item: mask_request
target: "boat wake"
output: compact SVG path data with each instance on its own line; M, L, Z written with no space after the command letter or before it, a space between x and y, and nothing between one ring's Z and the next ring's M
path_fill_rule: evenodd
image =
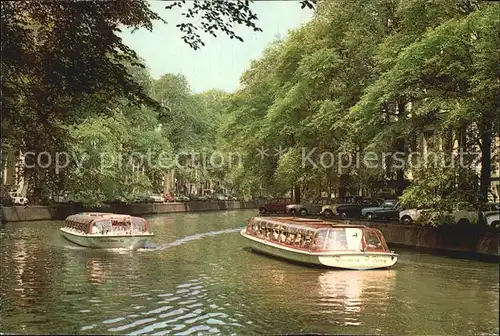
M157 245L151 243L143 248L137 250L139 251L155 251L162 250L182 245L191 241L196 240L202 239L206 237L214 236L222 234L238 232L243 228L237 228L233 229L229 229L217 231L213 231L184 237L169 243Z
M65 248L75 250L83 250L87 249L86 247L74 245L68 245L66 244L62 246Z

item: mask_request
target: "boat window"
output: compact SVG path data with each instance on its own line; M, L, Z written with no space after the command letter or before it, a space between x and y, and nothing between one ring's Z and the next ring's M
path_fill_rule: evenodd
M260 238L304 249L310 249L314 240L314 236L316 232L314 229L308 230L302 227L293 225L285 224L264 220L252 220L247 227L247 233Z
M68 220L67 222L67 226L72 229L75 230L83 232L86 232L86 225L75 220Z
M315 251L323 250L327 237L328 230L321 230L317 232L312 241L312 244L311 249Z
M348 245L346 235L346 233L344 229L329 229L328 234L325 245L323 249L325 250L332 251L338 250L342 251L348 250Z
M135 217L132 217L132 232L142 232L146 231L146 221L143 219Z
M131 223L129 219L125 219L121 221L119 220L111 220L112 224L111 231L113 234L117 234L120 235L130 233L131 227Z
M333 229L329 229L323 233L319 234L314 245L313 249L317 250L326 251L361 251L362 233L361 229L357 228L335 228Z
M110 219L105 219L97 221L92 225L95 226L96 226L99 233L104 234L105 234L111 231L112 229L112 223Z
M370 230L365 230L364 233L364 240L366 248L366 250L370 251L371 250L380 250L385 251L386 249L379 236L376 231Z

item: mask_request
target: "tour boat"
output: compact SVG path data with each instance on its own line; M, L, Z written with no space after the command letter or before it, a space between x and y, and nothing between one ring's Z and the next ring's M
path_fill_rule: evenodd
M239 233L248 240L251 250L302 263L318 265L334 268L360 270L383 268L389 268L396 263L398 255L389 249L382 234L379 230L362 225L339 224L316 219L311 219L291 217L255 217L250 219L246 227Z
M59 229L63 236L68 240L80 246L92 248L118 248L133 249L142 248L155 235L149 232L147 222L142 218L122 214L104 213L81 213L67 217L65 221L65 226Z

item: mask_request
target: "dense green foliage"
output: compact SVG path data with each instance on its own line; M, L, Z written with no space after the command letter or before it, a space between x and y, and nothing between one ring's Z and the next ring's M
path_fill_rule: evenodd
M126 155L138 150L166 151L188 145L187 142L209 133L213 123L195 115L198 111L186 109L195 100L203 106L203 98L191 97L186 82L178 97L166 97L165 85L176 85L186 79L169 77L155 84L156 92L148 73L139 71L145 66L137 59L136 53L123 43L118 33L124 28L144 28L151 30L153 20L164 21L150 9L147 0L133 0L124 2L83 1L63 2L1 2L1 18L2 126L2 153L13 150L34 154L27 157L27 167L23 173L29 184L29 198L34 204L62 191L72 191L78 199L94 204L100 200L128 195L139 186L147 187L158 182L160 172L155 168L142 166L137 168L147 175L140 178L128 176L136 171L117 166L102 174L94 170L102 159L93 154L84 162L94 168L78 168L74 158L70 166L62 172L48 162L48 155L55 159L56 153L74 151L74 157L78 158L88 152L95 154L105 149L110 157ZM249 1L180 2L165 3L184 8L186 23L179 26L184 35L185 42L197 49L202 42L196 30L200 28L209 33L219 30L233 38L242 39L232 31L235 25L245 25L257 30L257 17L251 10ZM162 93L167 101L170 110L162 108L155 98ZM194 14L201 15L201 20L194 24L188 22ZM41 165L36 162L42 152L43 159ZM161 121L164 127L159 130L155 128ZM303 1L304 5L310 5L311 1Z
M395 195L400 195L411 176L414 182L404 193L403 201L410 206L429 205L440 207L462 200L473 202L484 201L487 196L492 169L498 169L498 159L489 155L494 149L494 137L498 136L500 115L498 100L499 87L500 8L498 4L469 0L436 1L424 2L417 0L335 0L319 2L315 17L309 23L268 47L262 58L253 62L250 68L241 78L243 88L232 95L229 121L220 132L230 145L245 153L244 165L229 174L246 194L286 192L295 186L295 196L313 197L322 193L378 195L390 187ZM468 164L451 166L451 162L458 162L460 152L480 152L481 168ZM409 153L438 152L444 162L436 165L424 165ZM349 164L347 154L364 156L368 152L378 156L378 165ZM270 155L261 160L257 154L262 146L271 152L280 146L286 150L282 157ZM318 149L310 156L316 165L304 161L303 149ZM396 153L400 156L389 156L381 159L383 153ZM321 152L329 152L320 165ZM464 157L464 163L472 163L473 157ZM329 164L333 156L335 164Z
M184 76L168 74L154 81L142 63L117 35L121 26L152 28L151 22L160 18L142 0L125 3L67 2L56 5L44 2L2 3L2 150L13 148L26 152L67 152L73 155L64 169L37 167L24 172L30 184L30 200L37 202L68 191L75 200L90 204L121 198L131 200L143 193L164 191L163 180L176 181L174 192L187 193L186 184L219 183L248 198L292 192L297 200L326 194L401 195L406 205L445 208L457 202L483 203L488 195L492 170L498 170L495 139L499 135L500 49L500 8L498 4L473 0L426 1L412 0L327 0L318 2L315 15L310 22L269 46L241 77L241 89L231 94L215 90L193 95ZM242 39L233 32L233 25L242 24L259 31L248 1L196 1L171 1L168 6L186 6L186 22L178 26L185 35L184 41L196 49L204 45L199 30L216 36L218 30L231 38ZM215 166L205 161L215 151L225 154L225 165ZM422 164L427 152L440 155L437 164ZM226 164L231 152L241 157L241 164ZM474 165L475 155L460 155L477 152L481 165ZM302 6L310 6L316 1L302 1ZM198 18L197 25L189 21Z

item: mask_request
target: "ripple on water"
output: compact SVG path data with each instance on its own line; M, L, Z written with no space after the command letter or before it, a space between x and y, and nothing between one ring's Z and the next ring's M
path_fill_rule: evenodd
M186 313L189 310L185 308L178 308L180 309L176 309L168 313L162 314L161 313L160 318L164 318L169 317Z
M241 327L236 318L229 317L217 304L209 303L205 298L205 289L202 281L198 279L184 282L176 286L173 292L162 293L157 290L130 296L136 298L146 298L151 295L161 299L155 303L158 307L144 311L139 314L128 314L105 320L101 324L108 333L124 333L132 335L150 334L159 335L173 332L184 335L195 334L200 332L209 333L220 333L220 327L236 326ZM138 310L149 308L136 303L131 305L129 309ZM93 323L82 328L81 331L99 328L97 324ZM237 314L240 318L244 314ZM181 300L183 297L188 299Z
M136 253L92 250L68 247L60 238L56 228L60 223L44 225L15 223L8 231L1 231L0 294L2 305L2 328L12 333L29 334L77 333L150 335L177 334L251 334L295 332L346 334L498 334L498 266L479 262L468 262L402 250L400 261L393 270L378 272L342 272L312 269L257 255L241 248L241 238L236 229L220 230L245 222L249 213L238 218L211 213L198 215L193 223L181 215L156 217L152 224L158 245Z
M146 312L141 313L144 315L154 314L158 314L164 311L165 311L169 310L173 308L173 306L165 306Z
M111 324L119 322L125 320L125 318L123 317L117 317L119 318L115 318L103 321L103 324Z
M113 332L121 332L134 327L142 325L147 323L156 321L156 318L149 318L145 319L141 319L125 325L108 329L108 331Z

